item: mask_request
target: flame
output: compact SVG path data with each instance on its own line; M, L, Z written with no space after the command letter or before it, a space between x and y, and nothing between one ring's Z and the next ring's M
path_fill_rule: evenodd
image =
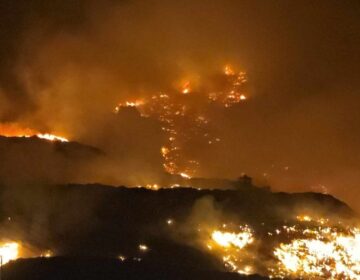
M231 75L235 75L235 73L231 65L227 65L224 67L224 71L225 75L229 76Z
M19 125L15 123L10 123L6 124L0 124L0 135L7 137L23 137L25 138L36 137L50 141L69 142L69 140L64 137L59 136L47 133L41 133L29 128L24 128Z
M197 97L198 102L194 102L193 97L189 94L192 90L190 81L186 81L177 89L166 93L162 92L153 95L149 98L122 102L115 107L115 113L126 107L136 107L142 117L147 117L154 118L162 124L162 129L167 135L167 142L160 148L160 152L163 158L163 167L165 171L171 174L177 174L188 179L194 176L198 171L201 162L196 158L189 158L185 155L190 153L186 151L192 139L197 139L197 141L203 141L204 145L215 145L222 140L211 133L211 122L208 115L207 106L202 106L210 103L216 103L226 109L248 99L244 92L244 86L247 81L245 72L235 72L231 66L227 65L225 68L224 76L225 84L221 83L221 88L214 88L213 92L208 90L200 91Z
M11 240L9 241L0 242L0 258L1 264L6 264L11 261L16 260L21 257L24 258L35 258L33 257L49 258L53 256L54 254L52 250L46 250L34 247L32 245L23 243L22 241L13 241L10 239L5 239L7 240Z
M36 134L36 135L38 138L47 140L52 141L69 142L69 140L63 137L58 136L46 133L47 134Z
M121 110L121 108L131 107L135 107L135 108L140 106L144 104L143 100L136 100L134 101L127 101L123 103L120 103L115 107L114 112L117 113Z
M292 224L279 225L272 230L263 232L262 229L265 224L255 232L248 224L237 226L233 223L223 223L220 229L208 230L201 228L197 229L201 241L209 253L214 255L221 259L228 270L242 274L261 274L270 278L293 279L315 279L360 280L360 228L344 222L333 221L327 218L303 214L295 217Z
M158 184L148 184L144 187L150 190L157 191L161 188L160 187Z
M227 248L233 246L239 249L240 249L244 248L247 244L249 244L253 242L253 237L251 232L249 228L245 228L242 232L238 233L230 232L225 232L219 231L217 230L212 233L212 238L216 243L222 247Z
M183 172L179 174L180 176L186 179L191 179L191 176L188 174Z
M187 81L187 83L186 81L182 87L182 92L183 94L187 94L190 93L191 89L191 86L189 81Z
M242 258L242 254L244 249L255 241L253 230L247 225L243 225L238 227L237 231L231 231L213 230L211 234L211 239L207 242L206 246L213 254L217 254L222 260L226 268L233 272L237 272L241 274L250 274L254 269L248 264L246 264ZM222 228L227 228L227 224L223 224Z
M298 221L302 221L311 222L312 220L312 218L310 216L306 215L299 215L296 217Z
M6 242L8 243L4 243L0 244L0 256L2 260L2 263L5 264L12 260L14 260L18 258L19 254L19 244L16 242Z
M303 232L304 238L295 239L288 243L281 243L274 251L274 255L279 261L278 269L276 269L273 276L284 278L284 277L334 279L360 279L360 229L352 229L347 233L340 232L333 228L325 227L320 227L311 231L308 230Z
M49 258L53 256L53 252L51 250L47 250L41 254L40 257Z

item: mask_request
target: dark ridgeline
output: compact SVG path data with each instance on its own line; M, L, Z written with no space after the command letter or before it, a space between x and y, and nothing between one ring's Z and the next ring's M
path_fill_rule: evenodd
M138 263L140 262L132 261L122 263L115 259L93 258L56 257L49 259L41 259L19 260L10 264L5 267L3 275L6 280L77 280L165 280L265 280L269 278L258 276L241 276L236 273L229 273L217 271L205 270L200 270L192 268L180 267L157 266Z

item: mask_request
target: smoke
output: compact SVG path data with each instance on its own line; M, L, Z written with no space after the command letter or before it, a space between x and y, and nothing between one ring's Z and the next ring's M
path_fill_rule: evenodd
M323 248L331 246L342 238L357 239L359 221L344 204L332 197L315 194L298 194L286 195L268 193L258 190L249 190L237 195L234 191L231 196L236 196L237 203L232 205L229 198L224 199L225 194L220 191L217 195L204 195L195 201L189 214L182 223L178 222L171 226L173 239L180 243L189 245L221 262L218 269L236 272L243 274L258 274L270 277L278 277L282 278L293 273L295 278L303 274L305 278L318 271L326 274L327 268L323 267L321 254ZM333 258L332 254L353 254L346 248L335 244L328 258ZM289 255L298 260L297 265L294 269L288 260ZM343 278L342 272L337 271L335 278ZM272 196L271 200L266 202L262 201L268 195ZM342 260L346 266L352 267L352 264L343 259ZM318 245L314 251L310 248L314 243Z
M357 1L320 1L313 3L278 1L274 3L259 1L162 1L84 1L30 1L8 1L1 10L1 36L4 42L0 48L0 121L16 122L38 130L56 132L69 138L102 149L115 163L98 165L102 175L93 180L113 183L154 181L164 175L160 150L166 136L161 130L161 124L155 120L142 118L134 112L126 112L114 117L113 109L120 102L137 98L147 98L160 92L175 90L184 79L207 82L198 77L209 77L230 63L238 70L245 70L248 76L249 98L246 103L229 109L211 112L212 127L222 141L210 149L204 149L199 145L190 146L190 154L195 154L202 163L197 176L235 178L244 172L256 178L259 183L274 185L278 190L295 191L315 190L329 192L357 207L354 197L358 196L360 158L358 154L360 135L356 127L360 120L358 105L359 75L359 5Z

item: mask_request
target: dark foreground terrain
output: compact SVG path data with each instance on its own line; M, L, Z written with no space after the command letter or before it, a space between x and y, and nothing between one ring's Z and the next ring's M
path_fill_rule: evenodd
M100 185L56 185L33 185L0 186L0 215L2 239L19 242L31 254L20 257L34 257L47 250L60 257L50 258L21 259L5 265L2 279L14 280L31 279L155 279L247 279L237 274L226 273L220 256L214 255L205 250L202 238L209 238L198 234L197 225L215 220L236 223L245 223L257 230L268 231L293 218L299 210L304 211L311 210L321 215L351 218L353 213L346 205L330 196L312 193L297 194L273 193L266 189L260 189L253 186L244 186L234 190L202 190L187 188L163 189L156 191L139 188L112 187ZM141 245L146 245L146 250L141 250ZM248 279L263 279L257 276Z
M204 280L246 280L263 280L268 279L258 276L241 276L237 274L206 270L198 270L181 266L175 267L157 267L130 261L122 262L115 259L93 258L68 258L58 257L47 259L42 258L32 259L21 259L6 266L3 271L2 279L11 280L26 280L28 279L37 280L110 280L115 279L142 280Z

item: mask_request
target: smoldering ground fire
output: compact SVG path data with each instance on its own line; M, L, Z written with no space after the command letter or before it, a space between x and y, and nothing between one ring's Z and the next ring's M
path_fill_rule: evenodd
M277 278L360 279L359 239L360 227L354 213L343 215L344 204L330 196L337 197L359 212L359 113L360 39L359 6L357 1L292 1L220 1L108 0L100 2L90 0L45 2L36 0L0 4L0 127L0 223L0 255L6 264L21 257L54 256L106 256L126 265L130 262L145 264L153 259L166 266L185 259L184 255L200 259L199 264L190 257L188 266L203 264L205 268ZM89 201L82 201L86 196L81 187L69 184L102 184L84 186L91 193ZM110 190L104 185L123 185L134 188ZM323 194L285 194L276 192L314 192ZM295 209L287 200L302 205Z

